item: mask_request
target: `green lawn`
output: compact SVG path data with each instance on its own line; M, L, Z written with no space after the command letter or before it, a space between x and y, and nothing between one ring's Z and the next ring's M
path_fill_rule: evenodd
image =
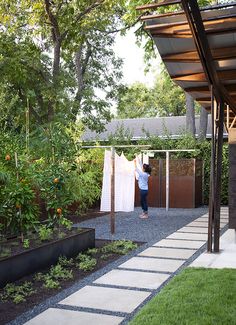
M128 324L131 325L194 325L236 325L236 269L214 269L192 268L188 268L171 280L169 284L141 310L133 320Z

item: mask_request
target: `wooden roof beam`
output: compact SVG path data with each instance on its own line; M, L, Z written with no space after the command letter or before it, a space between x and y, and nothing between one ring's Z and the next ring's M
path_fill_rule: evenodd
M197 92L204 93L209 93L210 95L210 90L208 86L195 86L197 87L193 87L185 88L184 90L189 93ZM230 85L225 85L226 90L231 94L236 94L236 84L228 84Z
M163 30L167 32L169 31L173 31L173 30L177 32L190 30L189 24L188 24L187 20L181 22L154 24L156 25L149 25L145 26L145 29L148 30L153 31L151 30L159 31ZM216 17L218 18L213 17L201 20L204 22L204 27L209 29L210 28L216 28L221 25L226 23L229 24L235 24L236 22L236 14L232 15L231 13L231 15Z
M170 77L175 81L179 81L198 82L207 82L207 80L206 76L204 72L200 73L196 73L190 74L181 75L173 76ZM219 79L224 81L229 80L236 80L236 70L232 69L233 70L228 70L216 71L217 74Z
M173 16L185 14L186 13L182 10L180 11L174 11L162 14L155 14L151 15L151 14L143 16L140 17L141 20L146 21L144 20L149 20L159 18L161 18ZM208 10L221 9L225 8L232 7L236 6L236 3L226 3L224 4L216 5L200 8L200 12L203 12Z
M181 4L181 0L163 0L163 1L156 3L148 4L136 7L136 10L142 10L155 9L160 7L173 5L180 4Z
M163 61L166 62L200 62L200 59L197 51L190 51L188 52L184 52L171 54L162 56ZM232 47L230 47L214 49L211 49L212 55L214 60L218 60L218 61L226 59L235 59L236 57L236 46Z

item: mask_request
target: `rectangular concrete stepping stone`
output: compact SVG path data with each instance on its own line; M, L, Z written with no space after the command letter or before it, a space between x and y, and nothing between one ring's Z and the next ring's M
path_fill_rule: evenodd
M150 292L138 291L123 289L112 288L92 286L86 286L84 287L60 302L60 304L81 307L91 308L110 311L130 313L136 308L151 294Z
M175 272L185 261L166 259L150 258L138 257L134 257L119 266L120 267L130 269L135 269L139 270L163 272Z
M206 228L208 231L208 222L204 222L198 221L200 222L192 222L186 225L186 227L197 227ZM221 229L222 228L228 223L221 222L220 225Z
M112 285L131 287L139 288L152 289L156 289L164 282L168 279L170 275L166 274L160 274L148 272L131 271L115 269L109 272L101 277L95 281L93 283Z
M170 248L165 248L149 247L138 255L140 256L157 257L172 258L187 259L191 257L196 251L197 250L189 250Z
M194 227L186 227L188 226L181 228L177 231L179 232L194 233L198 233L202 234L201 233L205 234L208 233L208 228Z
M96 325L100 324L105 325L117 325L122 322L124 318L115 316L84 312L67 310L55 308L49 308L47 310L25 323L25 325L83 325L87 324L92 325Z
M206 242L207 238L207 234L188 233L178 232L176 232L167 237L168 238L177 239L181 239L186 240L184 239L191 240L199 240L203 241L204 239Z
M186 227L201 227L208 228L208 221L194 221L186 225Z
M193 220L196 221L208 221L208 216L206 217L198 217L200 218ZM220 216L220 220L225 222L228 221L228 216L224 215L226 216L222 215Z
M164 239L154 244L153 246L164 247L182 248L185 248L198 249L205 244L205 241L194 241L182 240L168 239Z

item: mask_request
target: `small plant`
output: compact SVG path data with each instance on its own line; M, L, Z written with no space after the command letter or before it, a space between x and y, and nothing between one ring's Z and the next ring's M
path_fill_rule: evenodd
M97 248L92 248L90 249L89 249L85 252L89 255L94 255L98 253L99 251L99 249Z
M39 277L41 281L41 278L44 282L44 287L50 289L59 289L60 287L60 280L65 280L74 278L73 277L72 270L68 270L62 267L62 265L58 264L56 265L51 267L49 273Z
M41 241L46 241L51 239L52 237L53 232L51 228L50 228L45 225L43 225L39 227L39 237Z
M132 241L126 240L117 240L119 241L115 241L107 245L106 245L102 248L102 252L106 254L107 253L112 253L121 255L125 255L126 254L130 251L137 248L137 244L133 243Z
M48 289L60 289L60 284L58 280L55 280L48 275L46 277L45 275L44 282L44 287Z
M62 266L63 267L71 267L75 264L74 263L72 258L68 259L64 256L60 256L58 262L58 264Z
M61 239L65 238L66 236L67 235L63 232L61 232L58 234L58 238Z
M113 255L111 254L107 254L109 253L101 255L101 257L99 257L103 260L106 260L107 259L111 256Z
M26 298L30 296L37 291L33 289L32 284L31 282L25 282L21 285L8 284L3 288L3 292L0 296L0 299L4 302L8 301L12 301L16 304L26 301Z
M63 280L72 279L73 277L72 270L68 270L62 267L62 265L58 264L54 265L56 266L51 267L49 274L51 278L58 280Z
M23 242L23 248L28 249L30 247L30 243L29 239L24 239Z
M10 256L11 254L11 250L8 248L3 248L0 252L0 258L5 258Z
M40 272L39 272L35 274L33 278L35 281L43 281L44 279L44 274Z
M83 254L81 253L77 256L76 260L78 260L78 264L77 262L76 265L80 270L87 271L92 271L95 267L97 263L97 260L86 254Z

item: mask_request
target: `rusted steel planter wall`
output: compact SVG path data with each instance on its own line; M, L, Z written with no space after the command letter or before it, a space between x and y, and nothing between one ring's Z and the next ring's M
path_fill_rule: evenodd
M95 229L83 229L82 231L69 237L64 238L56 241L44 244L38 248L30 249L17 255L6 258L0 261L0 287L4 286L7 283L12 282L32 273L56 263L60 255L61 256L72 257L89 248L95 248Z
M170 208L193 208L202 205L203 199L202 195L203 191L203 166L202 161L194 159L175 159L170 161ZM150 163L152 167L152 175L149 180L149 186L148 203L150 207L165 207L166 201L166 173L165 160L159 160L151 159ZM135 205L140 207L139 196L139 190L136 182L135 201Z

